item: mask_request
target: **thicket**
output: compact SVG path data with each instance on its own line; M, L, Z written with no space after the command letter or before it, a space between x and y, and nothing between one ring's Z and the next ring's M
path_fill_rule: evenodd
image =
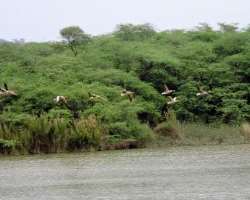
M44 152L55 152L65 149L73 150L94 148L99 149L104 148L102 144L109 145L123 141L146 141L154 136L153 131L155 127L166 120L164 112L169 111L174 112L178 121L185 123L192 122L211 124L224 124L237 125L250 120L250 34L248 27L239 31L235 25L225 24L220 24L221 30L214 30L206 24L202 24L193 30L170 30L158 32L149 24L139 25L126 24L119 25L113 33L99 36L88 36L88 42L82 43L78 41L73 53L68 44L62 42L24 43L1 41L0 46L0 84L7 83L9 88L17 93L18 97L0 97L0 154L13 151ZM178 97L179 102L166 108L166 98L161 95L165 84L176 92L172 95ZM71 111L66 106L55 103L53 99L59 95L67 97ZM124 88L135 93L135 100L130 102L128 98L119 95ZM107 99L92 101L89 97L89 91ZM201 87L210 94L204 96L195 96ZM74 119L72 109L79 114L78 119ZM75 44L72 37L69 41Z

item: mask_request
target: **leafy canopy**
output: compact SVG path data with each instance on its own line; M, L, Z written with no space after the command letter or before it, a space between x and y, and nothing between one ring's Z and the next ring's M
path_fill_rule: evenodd
M90 40L90 36L83 31L80 27L76 26L71 26L69 27L63 28L60 32L61 35L65 40L74 54L76 56L78 53L77 48L76 48L78 45L85 44Z

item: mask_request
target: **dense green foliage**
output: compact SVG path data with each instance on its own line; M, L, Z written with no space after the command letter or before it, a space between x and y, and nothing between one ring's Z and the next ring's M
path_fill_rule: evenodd
M68 147L80 146L86 143L96 146L104 138L99 135L104 134L107 141L113 141L131 138L138 140L144 140L152 135L152 128L165 119L161 112L167 100L161 95L165 83L172 89L176 90L173 96L178 96L179 102L169 108L175 112L178 120L188 122L222 123L237 124L250 119L250 33L247 29L240 31L233 25L221 24L221 31L215 31L205 23L191 31L177 30L157 32L149 24L139 25L118 25L115 33L88 38L88 43L78 43L77 52L75 57L64 42L32 43L21 44L12 42L0 42L0 78L1 84L8 83L9 88L17 92L18 97L0 97L0 122L1 126L0 137L0 150L4 146L11 148L16 145L23 146L27 144L20 144L21 137L29 131L29 139L22 141L29 141L35 138L30 136L36 134L48 135L52 133L56 135L59 134L50 126L41 128L45 115L46 123L54 124L56 120L64 120L66 124L59 124L70 130L70 138L65 139L67 133L55 138ZM80 113L82 124L72 126L72 117L72 113L65 106L56 104L53 100L59 94L67 97L72 108ZM81 126L87 126L84 120L88 120L90 116L94 116L100 126L95 127L96 134L95 139L79 139L83 135L87 137L87 132L82 133ZM136 94L135 100L131 102L125 97L119 96L124 87ZM89 101L88 91L101 96L107 100ZM200 86L209 92L209 95L201 97L195 96ZM79 35L86 34L79 29ZM71 144L81 142L75 146ZM67 27L62 33L67 32ZM27 123L30 119L33 122Z

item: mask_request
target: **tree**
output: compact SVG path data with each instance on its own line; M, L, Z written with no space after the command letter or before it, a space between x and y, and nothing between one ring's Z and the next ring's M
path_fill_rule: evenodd
M144 40L149 38L155 35L156 32L151 24L146 23L146 24L135 25L131 24L121 24L116 27L116 31L114 33L115 35L123 40L127 41L132 40Z
M241 29L241 31L246 32L250 32L250 24L247 25L247 26Z
M236 32L238 28L238 24L236 23L229 24L223 23L218 23L218 24L220 28L221 32Z
M78 53L77 49L77 45L78 46L82 44L86 44L90 39L90 36L83 31L80 27L76 26L71 26L69 27L63 28L60 32L61 35L65 40L71 50L76 57Z
M197 31L205 32L209 32L213 31L213 29L209 24L205 23L202 22L201 24L200 22L198 26L196 26Z
M217 40L214 43L214 50L217 55L222 57L225 56L230 56L243 52L246 47L247 42L246 42L248 39L248 35L242 34L243 33L238 33L234 32L236 33L225 34Z

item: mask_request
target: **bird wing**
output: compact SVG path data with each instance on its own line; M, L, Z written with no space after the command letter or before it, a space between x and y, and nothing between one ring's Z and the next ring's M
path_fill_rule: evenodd
M57 96L56 99L57 102L61 101L60 100L60 96Z
M107 99L99 95L97 97L102 100L105 101L107 101Z
M204 87L200 86L198 87L200 92L204 92Z
M164 85L165 91L169 91L169 89L167 85L165 83Z

